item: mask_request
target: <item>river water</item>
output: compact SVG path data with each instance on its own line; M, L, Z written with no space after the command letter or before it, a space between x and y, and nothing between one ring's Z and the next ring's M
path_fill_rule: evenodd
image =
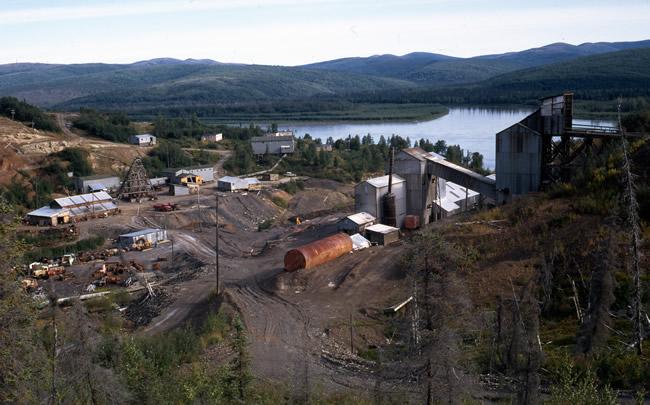
M320 138L324 143L329 136L335 140L357 135L362 136L369 134L377 141L381 135L388 137L394 134L404 138L409 137L411 142L423 138L434 143L438 140L444 140L448 144L458 144L462 149L481 153L484 157L484 164L490 168L494 168L495 160L495 134L517 122L533 111L529 109L478 108L450 108L448 115L427 121L385 122L316 122L279 124L279 128L285 130L290 129L294 131L295 135L301 137L308 133L312 138ZM582 124L609 125L607 121L574 120Z

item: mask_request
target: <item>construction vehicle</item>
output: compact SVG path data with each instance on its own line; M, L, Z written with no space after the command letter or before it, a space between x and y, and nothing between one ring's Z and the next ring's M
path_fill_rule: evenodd
M153 246L152 242L144 239L139 239L131 246L133 250L141 251L152 248Z
M189 186L190 184L197 185L202 185L203 181L202 176L190 174L186 174L179 177L180 184L183 185Z

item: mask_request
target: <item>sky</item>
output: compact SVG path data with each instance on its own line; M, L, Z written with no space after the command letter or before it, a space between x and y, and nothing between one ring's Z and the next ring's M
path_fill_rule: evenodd
M0 63L31 62L56 63L126 63L160 57L211 59L223 62L277 65L297 65L350 56L366 56L389 53L401 55L411 52L430 52L462 57L522 50L557 42L573 43L650 40L650 0L540 0L536 1L520 0L157 0L0 0Z

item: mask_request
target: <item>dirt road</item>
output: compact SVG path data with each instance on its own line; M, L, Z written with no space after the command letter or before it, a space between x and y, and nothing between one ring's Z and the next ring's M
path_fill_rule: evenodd
M260 233L252 224L261 218L252 213L265 209L260 200L252 195L223 194L220 206L220 220L222 227L220 234L220 244L222 251L220 258L220 268L223 297L239 310L248 331L254 372L260 377L286 381L303 380L305 375L329 387L341 387L341 380L347 385L351 375L341 379L341 372L329 362L323 360L323 348L333 346L323 342L323 331L328 325L330 314L324 317L312 308L307 309L293 299L297 294L292 290L285 294L278 293L276 284L279 276L284 274L282 266L284 254L288 249L334 232L338 214L315 219L300 226L282 225ZM175 301L161 312L142 332L149 334L163 333L176 327L202 309L215 290L216 282L214 267L215 230L213 225L204 227L202 232L185 229L173 229L174 223L167 221L169 238L174 241L175 252L186 252L205 263L206 271L194 279L174 286ZM213 198L206 198L204 212L213 212ZM191 216L191 209L183 208L177 215ZM153 222L162 223L158 218L152 218ZM263 215L272 215L272 210Z

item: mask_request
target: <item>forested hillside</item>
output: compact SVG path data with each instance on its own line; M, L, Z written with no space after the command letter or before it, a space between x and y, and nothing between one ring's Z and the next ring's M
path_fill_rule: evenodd
M0 66L0 94L14 96L40 106L58 110L76 111L83 106L101 111L116 110L139 114L194 112L207 116L267 113L295 114L304 113L312 117L314 112L350 109L350 102L411 103L520 103L535 100L542 96L571 89L583 100L604 100L619 96L646 96L648 91L650 41L633 42L584 44L580 45L553 44L524 51L462 59L436 54L420 52L400 56L381 55L364 58L346 58L297 67L225 64L209 60L180 60L161 58L124 65L108 64L55 65L39 64L14 64Z
M628 97L637 97L650 96L650 48L641 48L585 57L571 61L535 68L520 70L495 77L473 85L442 88L412 89L360 94L353 98L358 101L373 102L394 102L398 100L405 102L435 102L447 104L477 103L488 104L536 103L540 97L571 90L575 92L577 98L583 100L610 100L619 96Z

